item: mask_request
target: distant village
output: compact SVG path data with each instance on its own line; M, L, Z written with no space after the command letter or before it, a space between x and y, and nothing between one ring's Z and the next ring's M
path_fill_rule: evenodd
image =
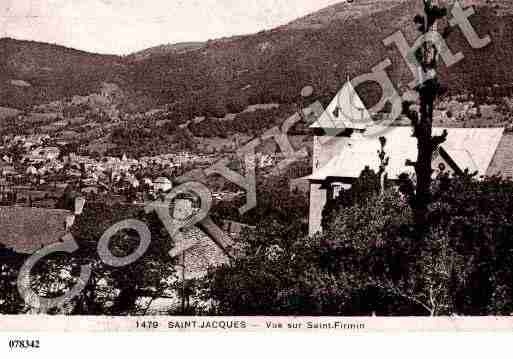
M63 156L59 144L52 144L50 135L32 135L30 136L3 136L0 148L0 174L1 202L3 206L16 204L43 207L53 207L56 198L68 187L80 192L86 197L93 199L99 196L112 195L124 202L144 202L145 198L150 198L161 192L167 192L171 187L171 177L186 165L209 166L216 158L206 155L197 155L184 152L137 159L130 159L125 155L120 158L112 157L94 158L87 156L80 156L73 153Z

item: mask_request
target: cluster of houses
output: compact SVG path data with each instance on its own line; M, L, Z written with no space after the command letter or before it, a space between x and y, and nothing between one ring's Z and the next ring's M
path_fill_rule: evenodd
M54 195L71 184L85 195L97 195L103 193L131 195L130 200L142 199L144 193L155 194L161 191L167 191L171 183L170 179L186 166L210 166L215 160L214 156L185 153L167 154L151 157L144 157L137 159L131 159L124 155L120 158L114 157L95 158L88 156L80 156L73 153L64 154L58 145L47 145L50 139L48 135L39 136L17 136L3 139L3 144L0 148L0 184L2 192L14 192L24 190L44 192L48 197Z

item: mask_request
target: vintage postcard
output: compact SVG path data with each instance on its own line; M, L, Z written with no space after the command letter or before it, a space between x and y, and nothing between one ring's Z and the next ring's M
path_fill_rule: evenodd
M183 1L147 0L0 0L0 332L205 332L248 332L283 331L355 333L431 331L478 331L511 332L513 326L513 1L509 0L311 0ZM39 340L14 337L8 342L12 351L39 347Z

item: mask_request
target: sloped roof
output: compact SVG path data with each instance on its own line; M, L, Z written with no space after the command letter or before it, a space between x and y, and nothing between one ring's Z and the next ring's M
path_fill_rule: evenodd
M209 269L229 262L229 258L221 248L209 237L201 230L194 227L183 231L184 243L177 245L182 250L172 253L178 257L180 265L184 265L185 269L185 279L197 279L206 275Z
M449 135L446 142L443 143L443 147L446 151L457 150L466 150L471 156L476 165L479 175L485 175L487 172L489 167L503 137L504 132L504 128L447 128Z
M334 156L326 165L309 177L312 180L323 180L329 177L358 178L363 170L366 166L375 171L379 170L379 163L378 152L381 148L379 139L375 137L363 137L356 139L350 139L338 156ZM384 136L387 138L387 144L385 150L390 159L387 169L389 179L396 179L402 172L411 172L412 168L407 167L405 164L407 159L416 160L416 144L415 139L411 137L411 128L394 128Z
M351 128L364 129L372 123L371 117L364 104L352 85L350 81L348 81L334 98L320 117L310 128L339 129Z
M366 166L376 171L379 169L379 161L377 153L378 147L373 143L369 141L352 141L344 150L341 154L331 159L324 167L312 174L309 178L311 180L324 180L331 177L358 178L363 170Z
M18 253L32 253L46 246L57 242L64 238L67 233L66 228L66 218L73 215L71 211L61 210L24 207L0 207L0 243Z
M505 134L502 138L498 146L497 150L490 166L487 171L486 175L491 176L501 174L505 178L513 178L513 134Z
M390 160L387 170L388 178L397 179L400 174L413 172L413 168L405 165L408 159L413 161L417 160L417 140L412 135L412 129L408 127L392 127L386 128L376 127L367 131L368 135L350 139L339 155L334 157L323 167L309 177L310 180L324 180L329 177L357 178L367 165L376 172L379 168L378 152L381 148L379 136L383 136L387 139L385 151ZM480 175L486 174L503 135L504 128L447 128L448 134L447 140L443 145L444 149L460 167L464 168L472 166ZM443 132L444 128L433 128L433 135L439 135ZM381 134L378 136L371 136L374 133Z
M463 173L466 169L471 173L478 171L478 167L474 160L471 153L465 149L450 149L452 148L445 149L443 145L442 148L454 163L459 171Z
M203 229L205 229L200 225L192 227L181 230L181 239L175 240L174 248L169 253L170 256L177 257L180 263L184 266L186 279L200 278L207 274L209 268L218 266L229 261L229 257L225 252L230 243L223 243L210 237ZM183 200L174 203L170 209L174 218L186 218L188 213L192 215L194 211L191 200Z

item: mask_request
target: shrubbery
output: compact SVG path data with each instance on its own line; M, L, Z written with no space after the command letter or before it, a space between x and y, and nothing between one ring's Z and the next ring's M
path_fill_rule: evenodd
M390 189L383 196L367 192L371 197L334 212L323 235L309 240L301 229L301 218L293 217L287 222L274 218L262 220L254 232L248 232L244 237L245 253L231 265L212 273L205 285L206 295L218 302L216 314L231 315L268 314L281 315L370 315L374 312L381 315L509 315L513 310L513 183L496 178L489 178L480 182L467 176L455 179L440 176L433 184L434 199L429 216L429 231L424 239L419 238L407 200L398 190Z

